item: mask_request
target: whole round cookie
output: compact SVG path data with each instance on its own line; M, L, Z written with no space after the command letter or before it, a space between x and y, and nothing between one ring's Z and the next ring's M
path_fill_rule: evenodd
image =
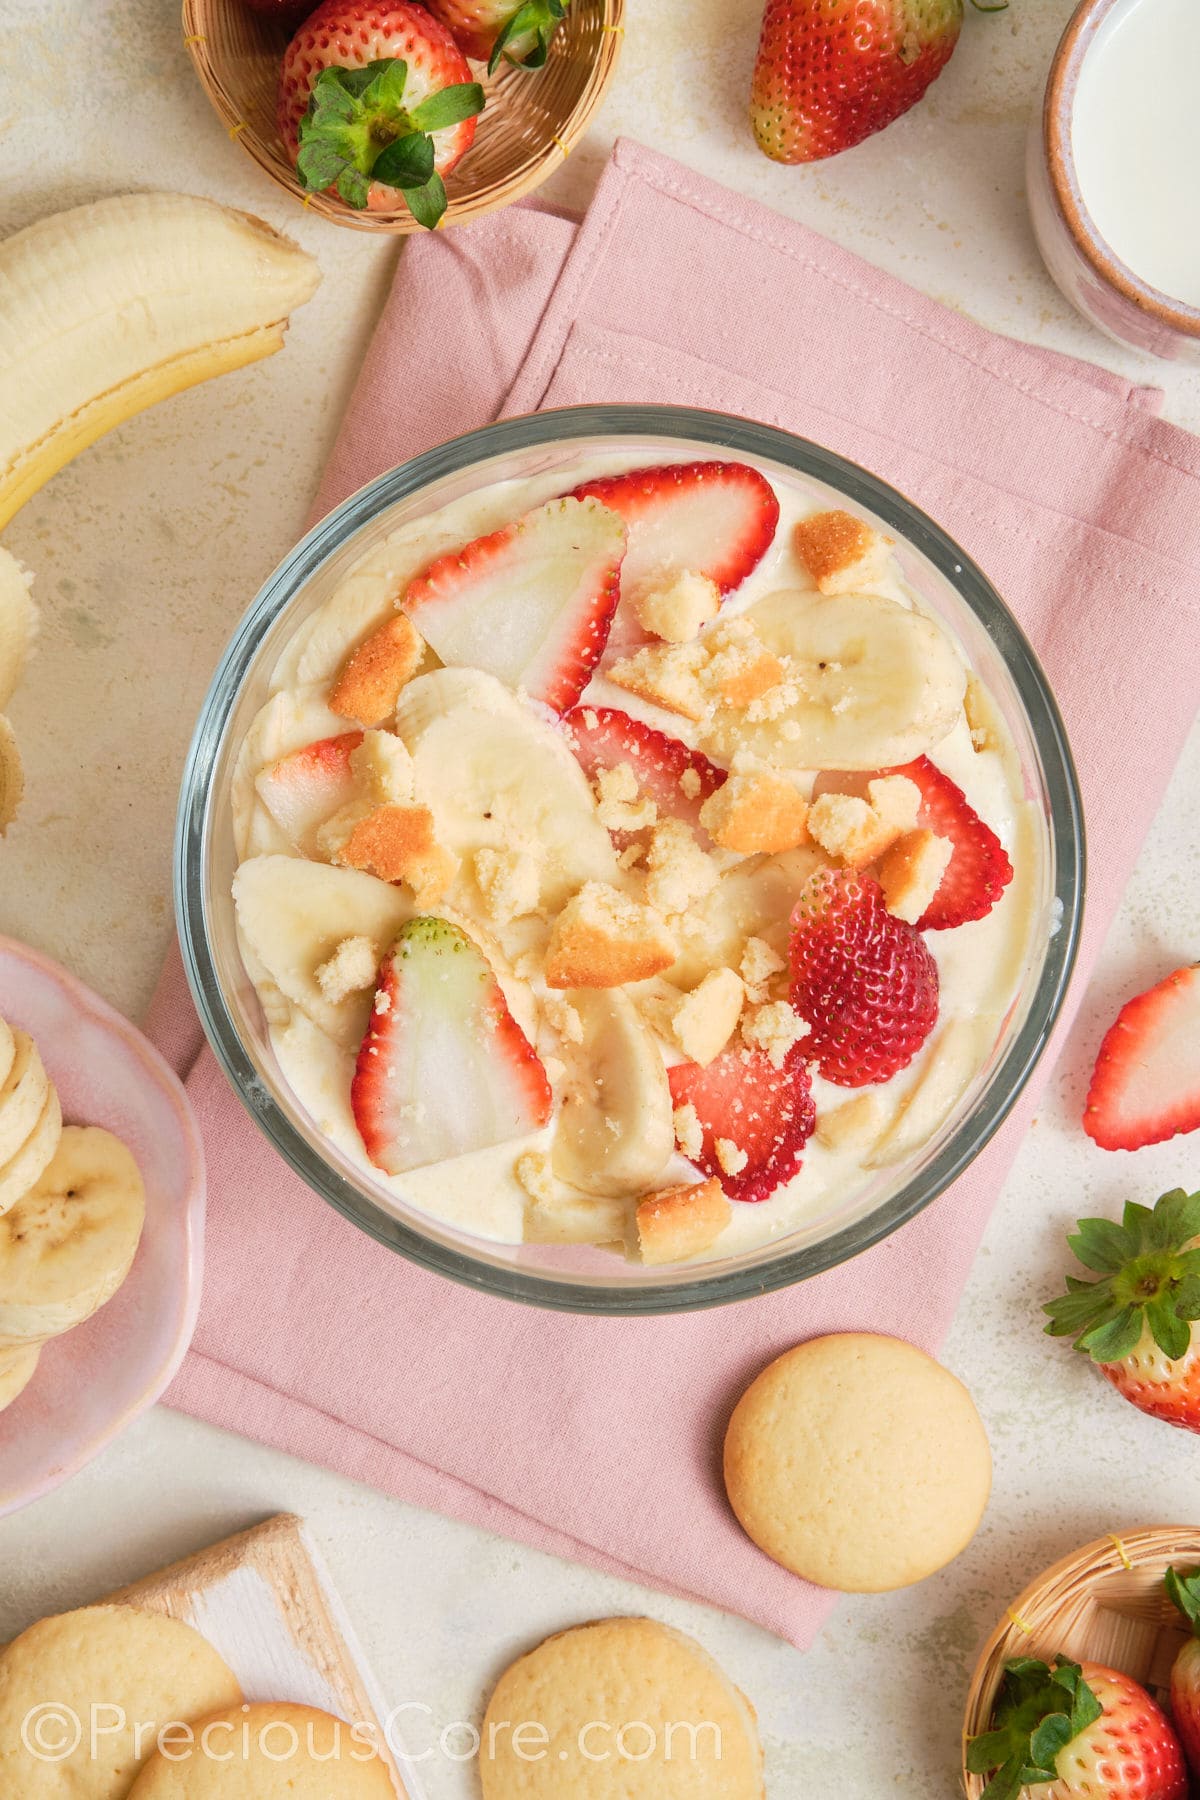
M900 1339L870 1334L841 1334L815 1339L786 1352L761 1372L738 1402L727 1429L724 1457L725 1484L734 1512L751 1539L780 1565L822 1586L846 1592L879 1592L917 1583L957 1556L973 1537L988 1501L992 1460L984 1428L969 1393L957 1379L929 1356Z
M646 1618L616 1618L583 1626L552 1637L510 1666L497 1683L484 1718L479 1759L483 1800L761 1800L765 1792L753 1709L710 1657L688 1637Z
M28 1800L124 1800L140 1766L154 1753L157 1730L176 1721L188 1722L241 1701L240 1688L231 1671L204 1638L190 1626L167 1616L118 1605L86 1609L42 1620L17 1638L0 1655L0 1794Z
M194 1724L190 1742L169 1745L147 1763L129 1791L128 1800L250 1800L365 1800L395 1800L395 1784L370 1732L319 1710L299 1704L266 1702L225 1708Z

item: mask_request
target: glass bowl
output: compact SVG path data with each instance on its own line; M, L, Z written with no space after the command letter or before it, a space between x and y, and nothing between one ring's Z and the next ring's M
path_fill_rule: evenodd
M1020 1094L1051 1034L1073 966L1082 912L1084 844L1080 797L1063 724L1039 663L1011 614L979 568L927 517L895 490L837 455L783 431L729 416L681 407L582 406L502 422L457 438L376 479L325 518L280 565L235 630L203 705L183 778L176 845L176 914L188 979L212 1049L254 1122L307 1184L365 1232L425 1268L498 1295L546 1307L600 1313L675 1312L723 1303L781 1288L840 1264L890 1234L939 1196L991 1139ZM744 1253L678 1267L644 1267L592 1246L503 1245L469 1236L399 1200L328 1142L281 1078L256 993L239 954L231 889L236 864L231 815L231 768L245 731L266 697L270 672L285 641L327 597L352 565L399 525L501 479L545 478L602 449L648 463L687 454L749 457L785 482L796 479L869 518L895 538L904 575L955 636L1003 717L1017 754L1039 841L1032 890L1033 918L1020 985L990 1054L939 1130L908 1162L878 1172L864 1186L788 1235Z

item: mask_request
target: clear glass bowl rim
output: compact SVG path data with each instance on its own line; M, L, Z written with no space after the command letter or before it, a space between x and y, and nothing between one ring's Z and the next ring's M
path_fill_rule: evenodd
M691 1311L765 1294L810 1278L861 1254L917 1215L952 1184L996 1133L1030 1079L1061 1010L1078 950L1085 888L1085 834L1079 785L1062 718L1038 659L1015 618L979 566L905 495L836 453L779 428L712 411L661 405L600 404L549 410L493 423L449 440L375 478L323 518L276 568L236 627L203 702L182 778L175 847L175 901L177 928L187 978L206 1036L236 1094L270 1142L307 1185L359 1228L421 1267L489 1294L549 1309L595 1314L647 1315ZM928 558L980 622L1001 655L1023 707L1042 768L1054 855L1054 892L1062 910L1027 1012L973 1110L926 1168L871 1213L822 1240L768 1262L663 1285L580 1285L554 1276L497 1266L427 1237L382 1209L317 1155L275 1104L242 1042L224 998L209 943L204 876L214 772L226 725L265 631L324 561L379 512L476 462L563 441L602 436L679 438L732 453L766 458L835 488L881 518Z

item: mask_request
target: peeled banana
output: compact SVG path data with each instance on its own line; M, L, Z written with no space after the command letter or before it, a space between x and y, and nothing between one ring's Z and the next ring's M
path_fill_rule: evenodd
M320 275L312 258L261 221L206 200L177 194L145 193L110 197L39 221L0 244L0 527L63 465L110 428L164 397L279 350L289 314L314 293Z

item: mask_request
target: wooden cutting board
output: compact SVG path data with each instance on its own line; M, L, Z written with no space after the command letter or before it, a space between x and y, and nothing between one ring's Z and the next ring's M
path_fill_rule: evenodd
M248 1701L283 1700L313 1705L352 1722L375 1723L381 1747L386 1709L365 1666L353 1630L300 1518L280 1514L110 1596L108 1602L124 1602L170 1614L198 1629L232 1668ZM406 1759L403 1777L397 1760L385 1749L398 1800L424 1800L423 1791Z

